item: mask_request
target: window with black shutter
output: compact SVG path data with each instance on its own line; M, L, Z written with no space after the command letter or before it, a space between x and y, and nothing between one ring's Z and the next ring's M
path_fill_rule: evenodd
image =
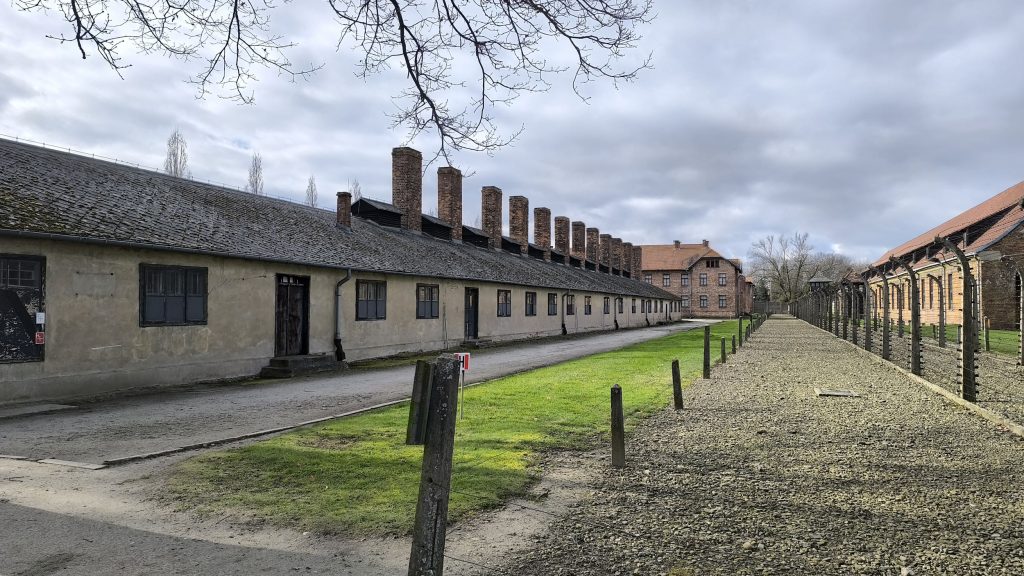
M386 319L386 300L387 284L383 281L379 281L357 280L356 287L356 321L362 321L381 320Z
M439 286L435 285L417 284L416 291L417 298L416 315L416 319L435 319L439 317Z
M140 269L140 325L147 326L201 325L207 324L207 268L153 265L141 264Z

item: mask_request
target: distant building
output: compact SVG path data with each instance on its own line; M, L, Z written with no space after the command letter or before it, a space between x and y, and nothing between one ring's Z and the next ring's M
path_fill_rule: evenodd
M751 312L753 303L753 284L744 277L741 260L725 258L705 241L699 244L685 244L678 242L667 245L641 245L641 256L642 280L675 295L684 316L704 318L732 318Z

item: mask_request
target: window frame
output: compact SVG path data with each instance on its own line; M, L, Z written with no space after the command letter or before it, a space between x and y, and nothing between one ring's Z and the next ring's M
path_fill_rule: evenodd
M575 295L567 294L565 297L565 312L566 316L575 316Z
M589 295L584 295L584 315L592 315L592 297Z
M699 308L703 309L707 309L709 308L708 297L706 294L702 294L699 298Z
M558 297L557 293L548 292L548 316L558 316Z
M671 273L667 272L665 272L664 274L663 272L662 283L662 287L671 287Z
M416 283L416 319L439 319L439 284L434 284ZM421 300L421 290L426 290L428 295L433 292L434 299L425 299ZM425 315L421 310L422 305L429 305L426 310Z
M355 289L356 293L355 302L356 310L355 317L355 321L379 321L387 319L387 280L357 279ZM373 286L373 298L361 298L360 293L363 286ZM368 304L364 309L364 314L360 312L360 302L374 302L374 316L368 315ZM379 290L382 286L383 290L383 297L382 299ZM383 306L379 305L383 302Z
M727 295L721 295L720 293L719 298L719 308L722 309L728 308L728 299Z
M643 276L643 280L644 282L649 284L653 284L653 274L651 273L644 273Z
M699 286L705 287L708 286L708 274L706 273L700 273L699 276Z
M718 286L723 287L727 286L728 277L727 273L724 272L720 272L718 276Z
M208 267L139 263L139 327L194 326L208 325L209 277ZM159 297L164 298L164 317L168 316L166 304L169 298L180 298L182 303L182 321L157 321L147 318L147 301L148 297ZM173 272L181 275L181 295L155 294L149 294L147 280L151 272L161 274L162 278L161 283L166 281L165 275ZM191 307L189 301L197 298L201 299L201 319L189 320ZM201 277L203 288L202 294L192 293L193 281L196 277Z
M527 291L524 298L525 316L529 317L537 315L537 292L531 291Z
M682 296L681 299L680 304L681 308L689 309L690 307L690 297L688 296Z
M632 298L631 305L631 313L636 315L637 311L636 306L637 300L636 298Z
M497 312L497 317L511 317L512 307L512 291L509 289L498 289L496 294ZM503 296L507 299L504 303L502 300Z
M680 276L680 285L683 287L688 287L690 284L690 276L689 272L683 272Z

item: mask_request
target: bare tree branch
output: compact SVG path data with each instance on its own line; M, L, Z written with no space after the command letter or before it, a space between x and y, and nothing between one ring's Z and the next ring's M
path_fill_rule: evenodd
M581 86L594 80L629 81L649 65L649 58L636 65L619 67L624 56L640 40L636 28L653 18L651 0L327 0L328 8L340 25L339 49L348 42L361 49L359 76L365 78L396 66L405 71L410 85L395 98L394 125L407 128L409 140L425 132L434 132L439 142L435 160L458 150L492 151L515 140L522 127L505 136L499 135L493 114L495 106L508 104L523 93L547 90L551 74L572 70L574 91L585 101ZM120 58L126 42L140 52L165 55L200 63L193 80L201 97L213 92L248 104L255 98L251 85L261 67L297 79L313 73L322 65L296 68L286 55L295 44L271 31L271 14L280 7L272 0L14 0L18 9L60 12L69 25L71 34L54 38L61 43L73 43L84 59L91 49L119 74L128 66ZM560 66L548 59L556 45L564 46L567 57Z

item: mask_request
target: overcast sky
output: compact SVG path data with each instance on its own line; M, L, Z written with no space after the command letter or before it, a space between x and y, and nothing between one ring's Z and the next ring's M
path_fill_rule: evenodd
M526 128L515 144L490 156L468 153L456 156L457 165L475 174L465 182L465 222L472 225L479 215L479 187L494 184L508 195L527 195L531 208L541 205L634 243L698 242L706 238L730 256L746 257L751 242L766 235L807 231L816 247L868 260L1024 179L1024 3L1019 0L956 0L897 2L890 0L659 0L657 20L643 29L638 54L652 53L654 67L626 86L590 85L584 104L568 90L570 77L556 78L551 92L524 96L499 114L505 132ZM167 137L177 125L189 141L190 166L196 178L243 187L252 150L262 152L268 194L302 200L308 176L314 175L325 204L352 179L358 179L366 196L390 201L390 148L405 143L405 131L390 128L391 96L403 83L397 72L362 81L354 76L354 54L348 46L335 50L338 30L324 1L283 4L276 12L278 30L301 45L290 54L296 63L323 63L327 66L308 81L293 83L262 70L254 105L241 105L215 97L198 100L193 86L184 82L196 68L177 61L125 52L130 67L121 79L96 56L82 61L74 47L45 38L66 32L59 14L22 13L0 2L0 132L154 167L162 166ZM437 205L433 169L424 181L424 209ZM428 154L438 145L428 134L411 144Z

